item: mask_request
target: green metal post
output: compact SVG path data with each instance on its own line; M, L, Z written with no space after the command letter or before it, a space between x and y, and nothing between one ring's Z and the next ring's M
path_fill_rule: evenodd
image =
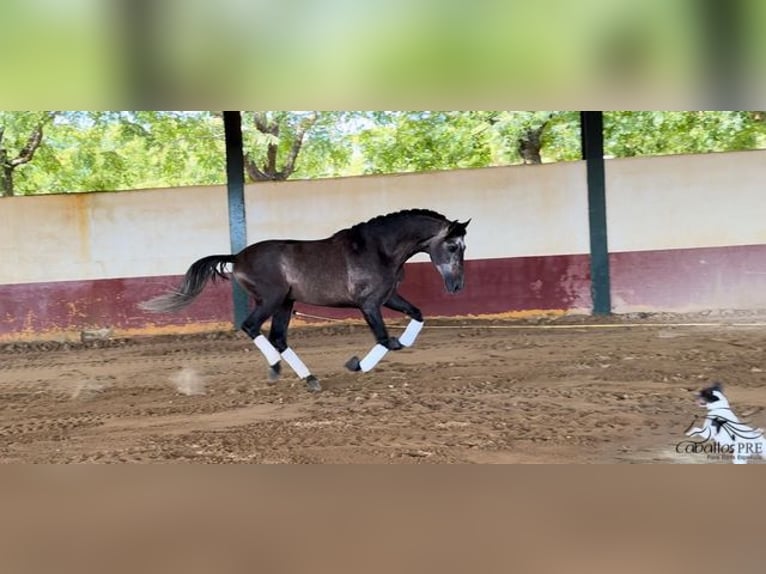
M247 243L246 224L246 216L244 196L244 162L241 123L241 115L239 111L224 111L223 115L225 134L229 225L231 251L234 255L245 248ZM247 294L236 281L232 281L234 327L239 329L249 313L248 298Z
M586 161L588 196L591 268L591 288L594 315L606 315L611 313L611 295L609 261L608 252L604 162L603 153L603 113L599 111L582 111L581 116L582 155Z

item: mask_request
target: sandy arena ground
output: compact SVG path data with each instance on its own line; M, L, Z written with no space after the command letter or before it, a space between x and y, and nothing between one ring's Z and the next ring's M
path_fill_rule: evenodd
M284 365L283 379L275 385L267 385L265 360L242 333L122 339L87 344L19 343L0 346L0 462L404 463L469 463L710 462L705 454L677 454L675 447L699 410L691 394L710 380L721 380L739 417L756 426L766 427L766 324L748 316L643 316L602 319L572 317L534 322L429 320L414 348L389 354L371 374L345 372L342 364L353 354L363 355L374 343L365 326L341 324L293 328L290 343L321 381L325 391L311 395ZM700 320L708 325L679 325Z

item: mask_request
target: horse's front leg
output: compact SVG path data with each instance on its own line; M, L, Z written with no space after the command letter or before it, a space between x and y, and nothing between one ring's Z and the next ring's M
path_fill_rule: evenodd
M403 347L396 337L390 337L382 317L380 307L361 308L364 317L368 325L372 331L378 344L386 348L386 350L398 350Z
M399 338L399 342L405 347L409 347L413 345L419 333L423 326L423 316L420 310L409 302L396 292L395 292L384 305L388 308L406 314L411 319L404 332Z
M377 364L389 350L398 350L404 347L396 337L389 337L388 332L382 318L380 308L369 306L361 309L365 319L373 333L377 343L367 355L361 361L356 355L346 362L346 367L350 370L367 372L374 368Z

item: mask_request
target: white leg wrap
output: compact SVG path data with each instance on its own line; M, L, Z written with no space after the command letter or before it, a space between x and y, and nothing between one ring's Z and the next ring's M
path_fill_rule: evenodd
M404 332L398 339L401 344L406 347L410 347L414 342L422 328L424 323L413 319L411 319Z
M254 342L256 346L263 354L271 367L280 361L280 355L278 351L265 336L261 334L254 338Z
M281 353L281 356L288 364L298 376L301 380L307 378L311 373L307 367L292 349L288 347L285 351Z
M362 372L367 372L373 369L377 364L385 355L389 351L386 347L380 344L376 344L366 356L360 361L359 365Z

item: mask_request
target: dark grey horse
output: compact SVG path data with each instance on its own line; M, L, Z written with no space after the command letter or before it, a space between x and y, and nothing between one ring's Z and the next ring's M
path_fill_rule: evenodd
M441 275L448 292L455 293L463 288L464 239L468 222L450 221L438 212L422 209L411 209L377 217L338 232L326 239L309 241L287 240L268 240L251 245L235 255L214 255L202 258L191 265L179 289L147 301L140 306L149 311L175 311L191 303L210 279L225 278L224 265L232 263L232 275L255 300L255 308L241 326L267 358L270 365L270 378L275 381L280 375L280 359L284 359L307 384L310 390L320 390L319 383L287 344L287 332L295 301L319 306L359 308L375 337L376 345L364 359L352 358L345 364L350 370L369 371L388 350L398 350L413 343L422 325L422 312L396 291L403 278L405 262L418 252L426 252ZM390 337L381 315L382 306L405 314L412 320L400 338ZM262 324L271 317L271 327L268 340L261 333Z

